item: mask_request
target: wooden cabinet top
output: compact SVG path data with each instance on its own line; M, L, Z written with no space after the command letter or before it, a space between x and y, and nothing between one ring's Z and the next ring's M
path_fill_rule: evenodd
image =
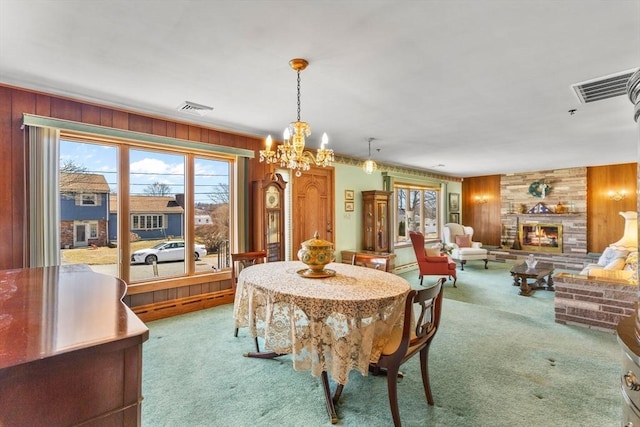
M0 271L0 369L54 356L60 354L127 339L145 341L148 337L148 327L121 301L126 291L126 284L118 278L96 273L85 267L71 266L6 270Z

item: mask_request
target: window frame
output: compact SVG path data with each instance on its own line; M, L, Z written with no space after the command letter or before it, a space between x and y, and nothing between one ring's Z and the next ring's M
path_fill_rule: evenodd
M393 191L395 196L393 202L393 231L393 238L394 246L404 246L410 243L409 232L409 228L406 216L401 216L400 211L401 208L400 203L401 194L405 194L404 210L406 215L408 202L407 198L412 192L419 191L421 195L420 210L419 214L420 224L417 228L425 237L425 241L436 241L441 239L442 204L443 190L439 185L419 184L399 181L393 183ZM433 205L436 221L434 234L430 234L426 232L426 219L424 198L425 192L431 192L435 193L435 201ZM405 231L404 235L400 235L401 223L405 219L404 227Z
M239 158L221 154L211 150L194 150L193 148L178 146L173 147L157 146L153 144L126 140L115 140L97 135L88 136L62 130L60 134L60 141L65 141L101 145L115 147L118 159L116 168L118 201L117 213L118 221L118 243L117 247L119 259L130 259L132 251L128 232L132 230L133 217L126 203L121 204L120 200L129 200L129 176L130 172L129 151L142 149L157 152L184 156L186 160L185 174L196 174L193 164L196 158L227 162L228 166L229 194L230 202L229 215L233 215L234 209L238 196L232 192L235 187L232 183L237 181L237 164ZM132 290L136 288L142 289L155 288L158 284L162 288L169 287L173 283L181 283L185 280L195 280L204 276L209 277L213 280L222 274L227 274L228 269L203 272L196 272L195 263L192 257L185 257L185 273L181 275L149 278L149 279L132 281L130 277L130 262L119 262L117 276L128 283L128 287ZM193 204L188 201L194 198L187 193L196 191L189 185L195 180L191 177L185 181L184 239L187 246L195 245L195 212ZM165 214L134 214L138 216L153 216L157 219L162 216L163 228L153 228L157 230L163 230L169 224ZM229 230L229 238L230 242L237 242L238 229L232 226ZM235 225L235 221L230 220L230 223Z

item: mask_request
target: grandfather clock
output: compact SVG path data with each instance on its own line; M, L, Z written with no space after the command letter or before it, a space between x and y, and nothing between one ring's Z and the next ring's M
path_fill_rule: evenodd
M273 173L260 180L253 181L254 221L254 250L267 250L267 261L279 261L284 260L285 254L285 249L284 232L285 228L284 219L284 191L287 183L283 179L281 175L277 173Z
M390 210L392 192L388 191L373 190L362 192L363 206L363 240L362 249L368 251L388 253L391 249L390 242L391 219Z

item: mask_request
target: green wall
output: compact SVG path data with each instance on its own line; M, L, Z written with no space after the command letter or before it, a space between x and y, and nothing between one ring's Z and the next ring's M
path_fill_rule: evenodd
M370 175L364 173L361 167L334 163L335 171L335 227L334 234L335 240L336 260L341 261L341 250L358 250L362 248L362 199L361 192L371 190L383 190L383 182L382 173L377 171ZM408 243L395 249L396 258L395 262L396 268L406 264L415 263L415 257L412 246ZM447 181L444 185L443 197L441 203L441 210L444 214L442 225L447 221L448 215L446 210L447 192L461 193L461 182L453 182ZM345 212L345 190L354 190L354 212ZM434 178L424 178L424 183L434 183ZM417 181L414 176L413 181Z

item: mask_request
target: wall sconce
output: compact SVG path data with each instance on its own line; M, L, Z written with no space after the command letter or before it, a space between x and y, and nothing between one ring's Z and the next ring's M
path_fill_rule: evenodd
M487 203L488 199L486 195L481 195L483 196L475 196L475 202L480 204Z
M617 191L609 190L608 195L609 199L616 201L616 202L621 200L625 198L626 196L626 191L624 190Z

